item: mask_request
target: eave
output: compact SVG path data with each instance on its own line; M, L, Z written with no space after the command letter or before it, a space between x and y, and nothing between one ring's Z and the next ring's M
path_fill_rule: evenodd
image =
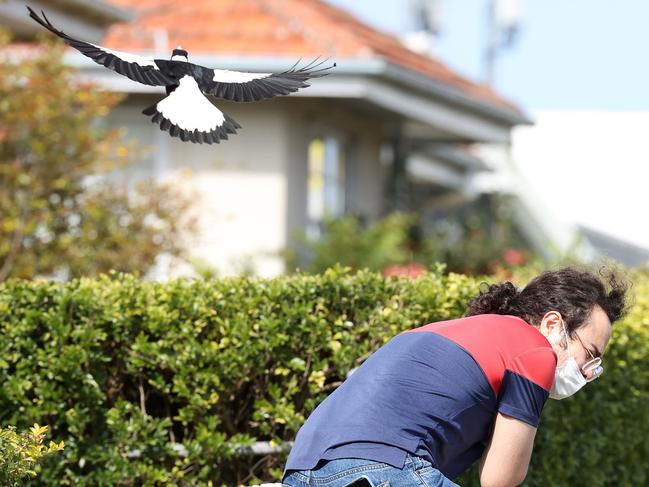
M444 133L443 140L449 142L509 142L512 125L530 123L525 117L503 107L492 105L460 93L424 77L379 60L339 59L331 75L312 81L312 86L293 95L298 97L356 99L363 100L402 117L407 121L422 123ZM111 72L78 53L70 52L65 56L65 62L79 69L83 77L113 91L128 93L161 93L161 88L142 85ZM189 54L191 62L205 66L213 66L222 69L262 72L270 72L286 70L294 64L295 59L282 58L194 55ZM161 53L154 57L168 58L168 53Z

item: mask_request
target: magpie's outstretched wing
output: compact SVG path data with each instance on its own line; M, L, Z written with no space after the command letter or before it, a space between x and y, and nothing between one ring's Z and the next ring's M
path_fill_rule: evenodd
M157 86L163 86L175 84L174 80L164 74L158 67L153 59L113 50L86 42L75 39L54 27L47 18L43 10L41 19L31 8L27 7L31 18L47 29L61 38L68 44L99 64L142 84Z
M321 67L326 60L319 62L317 59L301 68L297 68L297 63L286 71L279 73L255 73L226 70L212 69L200 66L196 66L197 81L201 90L216 97L237 102L253 102L291 93L308 86L307 80L327 75L329 70L336 66Z

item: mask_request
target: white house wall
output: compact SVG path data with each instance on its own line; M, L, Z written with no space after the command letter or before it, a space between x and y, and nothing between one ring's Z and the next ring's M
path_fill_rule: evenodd
M139 178L147 174L173 184L191 198L198 225L198 234L188 245L192 257L213 268L221 275L236 274L248 269L261 276L276 275L282 271L282 263L277 253L286 246L286 216L287 192L286 169L286 118L280 106L273 101L256 104L219 104L220 108L243 126L236 135L218 145L201 145L183 142L164 133L139 112L158 98L132 95L109 116L111 126L127 126L126 138L137 138L141 146L149 148L149 155L141 164L145 171L135 171Z
M352 158L348 173L349 177L348 185L349 189L347 199L348 210L366 217L370 220L377 220L382 214L386 204L385 195L386 179L389 173L389 161L382 160L381 151L384 141L381 127L368 122L356 124L357 137L351 151Z
M308 170L307 150L309 141L316 137L329 136L338 137L345 150L346 163L345 176L345 212L359 214L372 221L381 215L384 205L385 177L389 169L380 163L381 149L384 139L383 123L381 119L356 110L345 101L335 100L313 100L296 98L288 99L288 132L287 145L289 176L289 184L287 216L287 237L289 241L307 226L307 192Z

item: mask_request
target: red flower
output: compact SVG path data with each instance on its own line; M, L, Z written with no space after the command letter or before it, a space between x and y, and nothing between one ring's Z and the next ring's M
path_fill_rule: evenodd
M517 249L511 248L507 248L503 253L503 258L506 263L511 266L520 266L526 263L526 258L523 252Z
M396 264L386 267L383 272L384 276L405 276L414 279L418 278L421 274L425 272L426 268L421 264L414 262L409 264L401 265Z

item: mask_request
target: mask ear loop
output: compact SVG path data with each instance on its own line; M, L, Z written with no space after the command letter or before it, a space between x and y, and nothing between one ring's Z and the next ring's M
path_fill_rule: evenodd
M568 353L568 357L571 358L573 353L569 353L569 344L570 338L564 321L562 317L561 319L562 325L564 332L565 349Z

